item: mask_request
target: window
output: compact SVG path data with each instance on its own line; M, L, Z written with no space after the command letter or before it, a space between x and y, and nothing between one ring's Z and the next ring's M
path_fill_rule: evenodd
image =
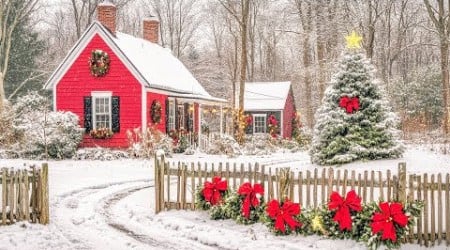
M111 93L92 93L93 107L93 129L106 128L111 129Z
M266 133L266 114L254 114L253 117L253 133Z
M169 102L169 106L168 108L169 112L168 119L168 133L171 130L175 129L175 104L174 100L170 100Z

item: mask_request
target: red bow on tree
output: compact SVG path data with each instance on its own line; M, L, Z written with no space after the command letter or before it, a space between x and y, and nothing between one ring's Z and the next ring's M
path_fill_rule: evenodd
M371 226L373 235L381 231L383 232L381 236L382 240L390 239L392 242L396 242L397 238L394 223L401 227L405 227L408 222L408 217L403 212L403 207L401 203L393 203L389 204L388 202L378 204L382 212L377 212L373 214Z
M353 211L358 211L358 212L362 210L361 203L361 199L354 190L350 190L347 194L346 198L341 197L338 192L333 192L330 197L330 201L328 205L329 210L333 210L336 209L336 212L333 218L333 220L337 222L341 231L346 230L351 230L352 225L352 221L350 212Z
M215 205L220 202L222 201L222 196L221 192L225 192L227 189L227 181L225 180L221 180L221 177L217 176L213 177L212 183L208 181L205 182L204 187L202 193L204 197L205 200L211 203L211 205Z
M244 216L247 220L250 216L250 211L251 207L257 207L260 203L260 201L256 194L264 195L264 191L263 187L259 184L256 184L252 187L250 183L246 182L240 186L238 190L238 194L241 195L245 196L242 206L242 212Z
M357 97L353 97L351 98L347 96L342 96L344 97L341 97L339 102L339 106L345 109L347 113L352 113L353 111L357 111L360 109L359 102L359 98Z
M275 228L285 234L285 223L293 230L297 227L301 227L301 223L296 220L292 217L300 214L300 206L298 203L294 203L286 199L281 207L278 200L273 200L269 202L266 210L270 218L275 219Z

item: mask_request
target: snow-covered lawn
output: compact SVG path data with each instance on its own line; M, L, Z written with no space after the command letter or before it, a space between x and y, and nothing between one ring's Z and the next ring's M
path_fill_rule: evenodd
M273 236L263 224L248 226L238 225L233 221L211 221L205 212L177 211L169 211L154 215L153 161L149 160L130 160L111 161L50 161L49 178L51 223L47 226L25 223L0 227L0 250L15 249L174 249L365 249L365 246L350 240L332 240L320 237L286 236ZM450 156L432 152L418 146L410 146L403 159L353 163L339 167L357 171L390 169L396 172L398 162L403 161L407 163L407 171L413 173L450 173ZM231 158L198 154L192 156L176 155L170 160L218 162L222 161L257 162L279 166L289 166L295 169L312 169L317 166L312 165L306 152L297 153L278 153L268 156ZM34 162L23 160L0 160L0 167L12 167ZM406 244L402 249L420 249L420 246ZM442 244L432 249L447 249Z

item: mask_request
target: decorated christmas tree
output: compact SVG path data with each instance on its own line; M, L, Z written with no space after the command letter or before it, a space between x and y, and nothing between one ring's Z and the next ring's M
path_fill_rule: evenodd
M341 164L363 159L368 160L387 158L399 158L405 149L398 139L399 134L398 125L398 119L389 104L379 83L374 77L374 70L372 65L359 50L360 37L353 32L351 36L346 37L348 49L339 63L338 71L333 77L325 92L321 107L317 110L311 152L312 161L322 165Z

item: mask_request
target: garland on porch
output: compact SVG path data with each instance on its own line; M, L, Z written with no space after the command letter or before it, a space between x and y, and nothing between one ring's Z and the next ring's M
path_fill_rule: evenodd
M212 182L206 181L204 186L196 188L196 207L208 211L212 219L232 219L241 224L249 224L257 222L262 222L273 232L277 235L285 235L294 234L311 235L315 234L338 239L351 239L365 243L369 249L375 249L382 245L389 249L398 248L406 238L408 232L414 225L416 220L420 215L425 203L421 201L416 201L404 203L396 202L373 202L362 204L361 199L354 190L350 190L344 197L337 192L331 194L328 202L316 208L301 209L301 204L293 202L288 199L277 200L273 199L265 204L263 186L259 184L244 183L236 190L231 192L228 188L227 181L216 175Z

